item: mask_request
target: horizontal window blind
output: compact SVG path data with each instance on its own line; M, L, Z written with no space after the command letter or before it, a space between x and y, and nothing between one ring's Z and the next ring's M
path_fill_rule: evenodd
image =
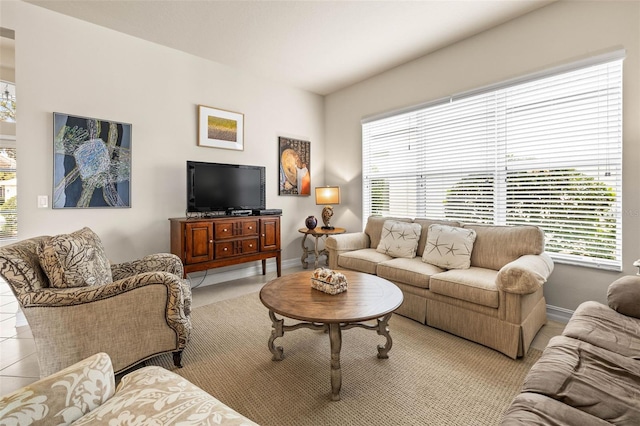
M5 239L13 239L17 237L17 191L16 168L16 149L13 147L4 147L0 146L0 240Z
M363 217L378 214L394 216L439 218L481 223L539 225L546 233L546 249L558 261L614 269L621 269L622 111L622 58L600 63L466 96L460 96L448 103L441 102L363 122Z

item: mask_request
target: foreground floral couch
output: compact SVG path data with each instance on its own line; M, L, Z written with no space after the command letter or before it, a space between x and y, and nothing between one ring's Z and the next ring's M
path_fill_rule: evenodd
M239 414L182 377L161 367L151 366L139 369L123 376L116 390L113 368L109 356L104 353L98 353L63 370L7 395L0 399L0 424L28 426L32 424L67 425L125 424L130 425L255 425L255 423Z
M540 358L532 368L525 379L521 393L515 398L503 417L502 426L519 425L640 425L640 276L627 276L617 280L609 286L607 297L608 306L592 301L584 302L577 308L561 335L552 338Z
M26 318L35 342L41 377L49 375L98 352L107 352L111 358L115 372L119 373L149 358L165 352L173 352L175 365L181 366L181 355L188 342L192 326L190 320L191 292L189 284L183 278L183 265L177 256L167 253L149 255L135 261L113 264L108 261L99 237L87 227L70 234L34 237L0 248L0 274L10 286Z
M536 226L502 226L470 224L442 220L395 218L372 216L368 220L364 231L330 236L326 241L330 268L354 270L377 275L395 283L403 291L404 301L396 313L495 349L513 358L525 355L538 330L546 323L546 304L542 288L553 269L553 261L544 251L544 233Z

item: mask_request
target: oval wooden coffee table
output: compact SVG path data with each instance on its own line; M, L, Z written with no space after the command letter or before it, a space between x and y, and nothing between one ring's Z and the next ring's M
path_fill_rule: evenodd
M340 355L342 339L342 330L358 327L375 331L386 338L386 345L378 345L378 358L387 358L392 342L388 327L388 322L394 310L398 308L403 301L403 294L396 285L386 280L373 275L350 271L340 271L346 276L348 283L348 291L333 295L311 288L311 272L301 272L280 277L268 282L260 291L260 300L268 308L273 328L268 343L274 361L283 360L283 348L274 344L275 339L283 336L284 332L304 328L328 330L330 339L332 400L339 400L342 379L340 365ZM277 319L276 313L288 318L304 321L293 325L284 325L284 319ZM376 325L362 323L370 320L378 320Z

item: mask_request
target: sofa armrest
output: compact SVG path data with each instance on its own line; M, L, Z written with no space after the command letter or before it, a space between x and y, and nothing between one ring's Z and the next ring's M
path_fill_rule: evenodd
M29 292L22 297L21 302L23 308L56 306L54 307L81 305L103 300L115 298L123 303L128 303L132 306L142 303L150 303L146 299L135 300L138 296L133 290L154 285L161 285L166 287L167 299L165 310L165 316L166 324L177 333L180 350L185 347L192 328L190 318L192 297L189 284L181 278L169 272L145 272L107 284L102 285L60 289L52 289L52 288Z
M508 293L519 294L528 294L536 292L546 281L553 270L554 266L552 259L545 252L538 255L525 255L507 264L499 270L496 280L496 284L500 290Z
M329 268L334 269L338 269L338 256L342 253L362 249L369 248L370 244L370 238L365 232L358 232L356 233L350 233L333 235L328 237L325 242L325 248L327 252Z
M112 276L114 281L129 277L140 273L161 271L171 273L179 277L183 277L183 265L179 257L170 253L159 253L150 255L143 258L129 262L125 262L111 265Z
M98 353L62 370L4 396L0 400L0 424L29 424L41 422L45 424L68 425L106 402L115 392L114 374L110 357L105 353Z
M630 275L619 278L609 285L607 293L607 301L610 308L624 315L636 318L640 318L640 276L634 275Z
M82 304L113 297L137 288L155 284L160 284L165 285L171 294L181 292L185 289L184 280L174 274L166 272L146 272L112 282L108 284L68 288L49 288L32 291L24 295L21 299L22 307L67 306Z

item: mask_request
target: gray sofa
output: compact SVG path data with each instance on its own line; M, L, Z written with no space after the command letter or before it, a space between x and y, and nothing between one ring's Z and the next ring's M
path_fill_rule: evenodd
M581 304L575 312L561 335L551 339L541 357L528 373L521 392L514 400L503 416L502 425L640 425L640 276L626 276L612 283L608 292L608 306L592 301Z
M546 304L542 288L553 269L553 261L544 251L544 233L536 226L501 226L470 224L418 218L413 219L373 216L368 219L364 232L350 233L331 236L326 241L330 268L354 270L380 276L397 284L404 294L404 301L397 313L433 327L438 328L495 349L513 358L525 355L538 330L546 323ZM470 255L470 266L466 269L447 269L424 262L422 257L427 245L430 225L445 225L474 231L476 236ZM419 224L421 230L414 258L390 256L377 250L382 238L383 225L388 220Z

